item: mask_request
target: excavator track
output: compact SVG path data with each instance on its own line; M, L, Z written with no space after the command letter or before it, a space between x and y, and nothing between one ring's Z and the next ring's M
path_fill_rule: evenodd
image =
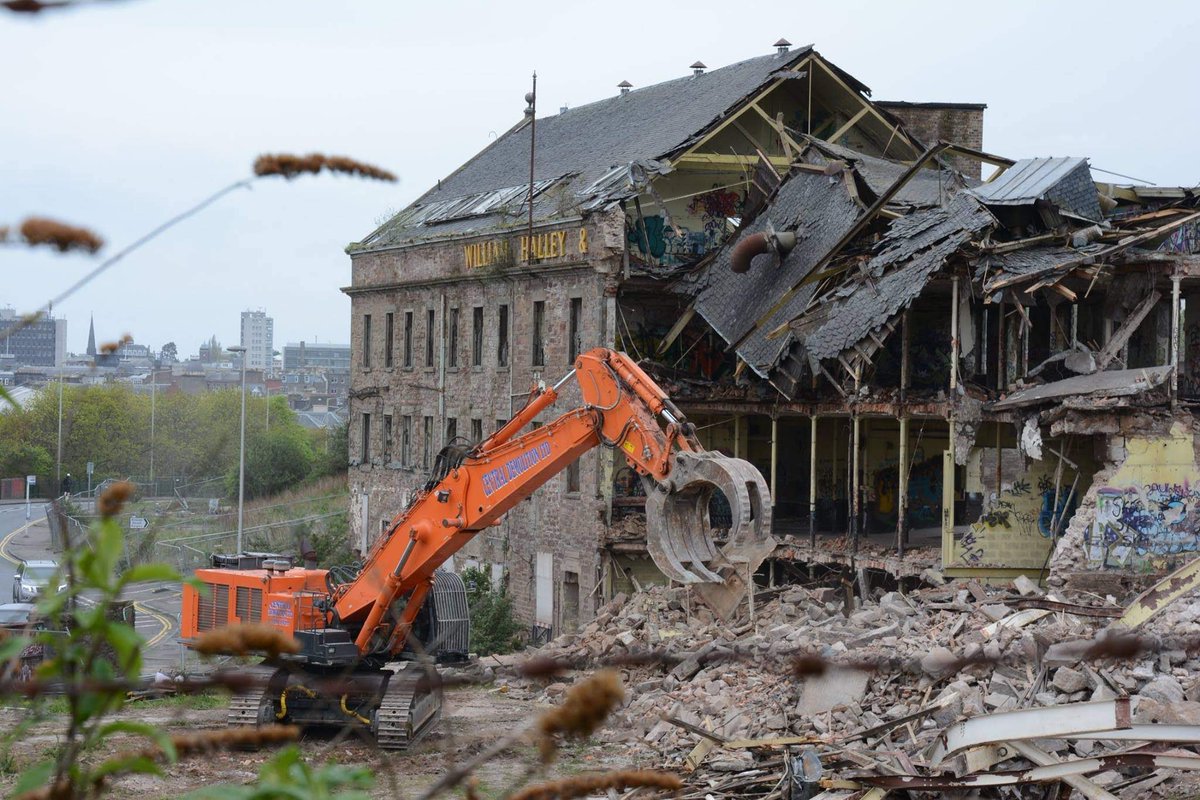
M378 744L382 749L401 750L409 748L424 737L440 717L442 706L440 692L430 691L427 683L420 680L423 676L419 669L404 669L392 677L375 713L372 727Z
M251 685L243 691L233 694L229 703L227 715L227 724L231 727L239 728L254 727L270 722L274 709L271 700L273 694L272 679L278 671L272 669L257 669L249 671L248 676L251 680Z

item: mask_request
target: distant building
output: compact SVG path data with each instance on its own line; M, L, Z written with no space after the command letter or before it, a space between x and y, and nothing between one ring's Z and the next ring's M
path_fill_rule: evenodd
M36 321L23 326L7 335L0 336L0 368L8 370L18 366L56 366L62 364L66 354L67 320L59 318L39 317ZM0 307L0 333L15 325L19 318L13 307Z
M273 319L262 310L248 310L241 313L241 326L240 343L246 350L246 365L248 369L270 370L273 366Z
M306 369L331 370L349 372L351 360L351 346L347 344L307 343L302 341L298 343L289 343L284 346L283 355L283 370L292 371Z

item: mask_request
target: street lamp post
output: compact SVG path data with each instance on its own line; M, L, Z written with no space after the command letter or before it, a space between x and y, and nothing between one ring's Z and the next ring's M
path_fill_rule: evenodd
M235 346L227 348L230 352L236 352L241 354L241 411L239 459L237 543L237 552L240 557L243 547L244 479L245 455L246 390L246 347Z

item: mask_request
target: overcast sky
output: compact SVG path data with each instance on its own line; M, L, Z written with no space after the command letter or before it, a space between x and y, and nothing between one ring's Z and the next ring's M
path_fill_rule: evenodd
M358 240L521 118L531 70L539 72L539 108L552 112L614 94L621 79L640 87L686 74L697 58L713 68L771 51L777 37L808 44L871 87L877 100L986 102L984 149L1010 156L1090 156L1093 165L1161 184L1200 183L1195 45L1200 39L1200 3L1106 2L960 2L715 2L438 2L267 0L128 0L29 17L0 11L0 226L36 213L91 227L107 239L110 253L217 189L248 174L255 156L265 151L324 151L374 162L399 174L399 185L323 176L259 183L238 192L134 254L57 309L69 319L69 350L83 351L91 312L101 341L127 333L156 349L171 339L188 355L213 333L225 344L237 343L240 310L262 307L274 318L276 347L293 340L349 341L347 242ZM0 247L0 303L31 311L83 274L96 262L88 257Z

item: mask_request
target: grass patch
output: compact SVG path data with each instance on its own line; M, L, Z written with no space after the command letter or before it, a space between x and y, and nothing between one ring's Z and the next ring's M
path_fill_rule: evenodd
M212 691L203 693L170 695L162 697L128 702L125 707L131 709L145 708L150 709L167 709L208 710L222 708L228 703L228 695L222 692ZM37 701L36 706L42 714L48 716L65 715L69 713L67 698L63 696L53 696ZM31 708L35 704L30 703Z

